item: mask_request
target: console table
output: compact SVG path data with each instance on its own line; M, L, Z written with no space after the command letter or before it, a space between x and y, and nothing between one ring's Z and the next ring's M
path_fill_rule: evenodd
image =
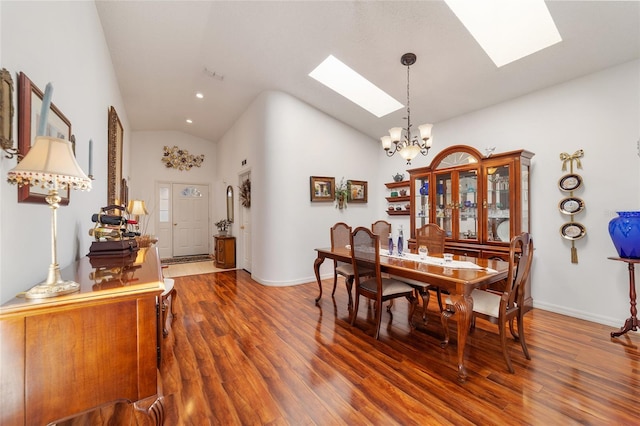
M163 290L162 272L156 247L140 250L129 258L84 258L61 271L63 279L71 279L81 284L80 292L47 299L27 299L16 297L0 307L0 399L2 406L0 413L0 425L42 425L61 420L112 402L124 401L152 403L150 407L144 410L154 423L161 424L164 416L163 397L159 396L157 361L160 328L158 322L157 299Z
M618 337L626 333L631 330L637 331L639 324L637 316L636 298L635 279L635 274L634 272L635 264L640 264L640 259L636 259L615 257L610 257L607 259L624 262L628 263L630 294L630 309L631 317L626 320L624 326L617 332L611 332L611 337Z

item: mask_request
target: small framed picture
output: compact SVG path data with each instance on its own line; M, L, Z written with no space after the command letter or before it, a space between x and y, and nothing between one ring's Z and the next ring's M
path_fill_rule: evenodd
M367 203L368 198L367 183L366 181L348 180L349 194L350 198L349 202L356 203Z
M335 192L335 177L326 177L310 176L310 198L312 202L331 202L334 200Z

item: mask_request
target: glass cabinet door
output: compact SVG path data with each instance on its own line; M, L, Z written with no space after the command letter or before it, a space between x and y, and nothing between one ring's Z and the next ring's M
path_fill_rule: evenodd
M428 176L425 176L415 179L414 187L412 193L414 197L414 209L412 213L415 215L415 230L429 223L429 212L430 208L429 197L429 180Z
M487 240L492 241L509 242L511 237L511 225L510 184L511 170L509 164L486 168L487 184Z
M458 240L479 240L478 229L478 172L476 169L459 172L458 199L457 205L458 209Z
M451 173L443 173L435 175L435 192L435 223L445 230L446 237L450 238L453 234L453 215L455 207L453 200L453 182Z

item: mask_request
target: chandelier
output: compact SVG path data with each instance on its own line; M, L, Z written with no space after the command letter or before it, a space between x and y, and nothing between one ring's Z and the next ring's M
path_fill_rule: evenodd
M407 67L407 116L402 118L407 119L407 125L405 128L401 127L394 127L389 130L389 135L381 137L382 146L389 157L394 155L397 151L406 161L410 165L412 160L419 154L426 155L431 147L432 143L431 136L432 124L425 124L418 126L420 137L411 134L410 101L410 83L409 79L410 71L410 66L416 62L416 55L412 53L405 53L401 58L401 63Z

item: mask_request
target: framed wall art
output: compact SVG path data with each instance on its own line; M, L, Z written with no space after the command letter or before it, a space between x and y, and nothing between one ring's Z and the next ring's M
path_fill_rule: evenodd
M333 202L335 193L335 177L326 177L310 176L310 194L312 202Z
M14 112L13 97L14 87L10 72L4 68L0 72L0 146L5 152L5 156L10 159L19 153L13 145L13 122Z
M348 180L348 185L350 192L350 202L355 203L367 203L368 199L368 193L367 182L365 181L352 180Z
M107 193L108 197L107 204L112 205L122 205L124 200L122 192L123 186L121 185L123 176L122 175L123 139L123 128L116 111L114 107L110 106L108 114L108 159Z
M20 157L26 155L35 139L40 118L44 93L21 71L18 80L18 149ZM75 151L75 142L71 132L71 123L55 105L51 102L46 124L45 135L67 140L71 142ZM26 185L18 188L18 202L36 203L47 204L45 198L48 194L48 189ZM69 205L69 199L70 191L68 187L64 190L60 190L61 205Z

